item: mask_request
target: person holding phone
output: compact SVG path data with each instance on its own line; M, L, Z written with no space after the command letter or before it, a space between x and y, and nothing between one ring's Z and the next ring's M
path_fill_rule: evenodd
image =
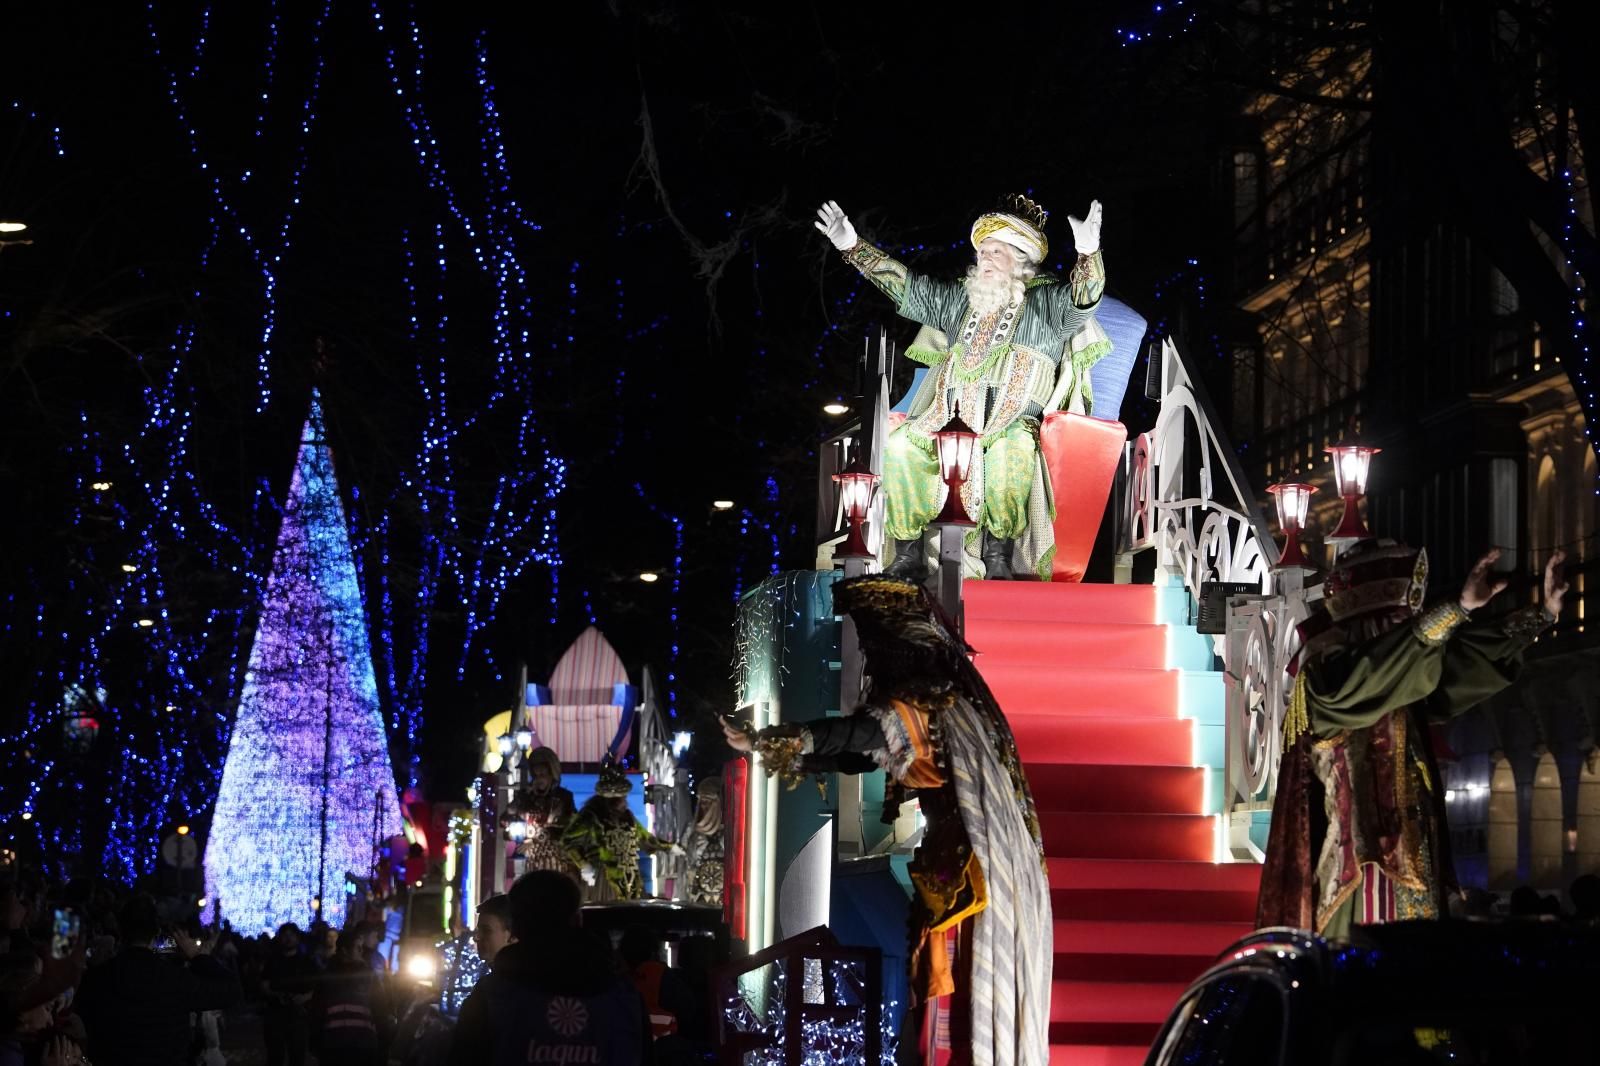
M75 1011L84 1021L89 1041L89 1052L95 1066L150 1066L187 1061L192 1039L191 1013L227 1009L243 997L237 975L203 951L196 939L162 926L153 898L141 895L130 900L120 917L121 942L116 956L85 973L75 1001ZM172 955L158 954L154 946L163 939L170 939Z

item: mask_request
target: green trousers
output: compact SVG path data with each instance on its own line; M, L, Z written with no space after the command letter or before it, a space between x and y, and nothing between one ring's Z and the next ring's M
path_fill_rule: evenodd
M1037 448L1036 437L1020 418L982 448L981 477L972 477L963 485L962 500L981 528L1000 539L1015 539L1026 529ZM884 450L885 532L890 539L902 541L917 538L942 508L946 490L940 474L935 443L902 425L890 434Z

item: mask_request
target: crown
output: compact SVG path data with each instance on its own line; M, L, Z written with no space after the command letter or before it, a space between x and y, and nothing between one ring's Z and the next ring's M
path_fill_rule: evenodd
M632 790L633 784L631 780L616 762L608 760L601 768L594 791L595 795L609 797L625 796Z
M1040 204L1022 194L1013 194L1002 198L998 206L999 211L1020 217L1042 232L1048 220L1048 211Z

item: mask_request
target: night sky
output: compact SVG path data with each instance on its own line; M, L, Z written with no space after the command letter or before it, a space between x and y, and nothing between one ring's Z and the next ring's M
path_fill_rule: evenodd
M660 5L529 5L168 4L32 6L12 14L0 87L0 217L25 219L32 245L0 249L0 481L12 520L0 527L6 620L3 716L12 745L90 664L107 694L104 727L137 749L142 724L163 713L176 660L134 627L159 571L164 617L189 672L177 715L213 748L254 623L250 574L265 566L311 385L319 384L355 533L384 697L421 707L425 788L452 798L469 775L477 722L509 703L518 662L542 681L562 649L592 617L634 668L674 674L678 716L691 722L728 705L734 597L772 570L813 564L815 445L834 424L820 404L852 388L863 339L884 324L902 346L912 333L810 227L817 203L836 198L863 234L935 272L963 269L970 220L1006 192L1027 191L1051 210L1052 261L1071 259L1069 215L1103 199L1110 291L1158 322L1163 279L1197 276L1215 239L1208 193L1218 110L1203 77L1168 65L1154 46L1123 48L1114 28L1150 15L1149 5L1097 6L963 26L930 17L928 8L770 6L748 15ZM168 800L170 816L197 813L211 784ZM131 578L118 563L141 553L150 562ZM122 772L103 754L86 775Z

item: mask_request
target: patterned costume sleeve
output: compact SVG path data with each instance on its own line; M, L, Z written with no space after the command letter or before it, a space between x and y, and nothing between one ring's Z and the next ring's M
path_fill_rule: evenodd
M642 824L635 820L635 825L638 842L641 849L652 852L662 852L670 850L673 845L660 839L652 833Z
M1446 719L1462 712L1510 684L1519 672L1521 652L1539 629L1517 636L1529 626L1522 611L1501 620L1474 622L1453 602L1434 606L1411 622L1361 645L1341 650L1304 668L1306 707L1312 729L1321 737L1370 726L1391 711L1416 703L1424 703L1430 717Z
M598 825L593 817L580 812L569 820L562 837L562 844L574 866L581 867L587 865L600 866L603 858Z
M1076 333L1089 321L1104 292L1106 277L1102 253L1098 250L1088 255L1079 255L1065 284L1052 285L1040 293L1047 302L1046 312L1052 325L1064 334Z
M896 781L913 788L935 787L941 781L932 761L932 742L923 714L907 702L891 699L888 706L864 705L854 715L813 720L802 725L789 724L763 729L758 745L766 772L796 779L802 774L828 772L859 773L882 769Z
M959 282L943 281L909 271L905 265L864 240L858 240L855 246L841 254L845 260L878 288L895 301L897 313L910 320L948 332L958 324L951 321L959 306L964 303L964 290Z
M859 713L851 716L820 719L807 723L806 731L810 738L810 751L805 754L801 767L807 772L835 772L855 774L870 772L878 768L872 753L886 748L883 731L875 717Z
M1453 635L1445 654L1440 682L1424 706L1428 716L1436 721L1453 718L1511 684L1520 673L1523 652L1554 620L1542 606L1529 606L1497 619L1465 622Z

